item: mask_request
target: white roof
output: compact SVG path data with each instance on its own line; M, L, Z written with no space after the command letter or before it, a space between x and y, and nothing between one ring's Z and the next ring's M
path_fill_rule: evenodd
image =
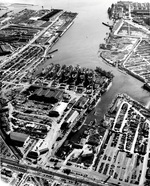
M69 123L72 122L70 123L74 122L74 121L77 117L79 114L77 111L74 111L73 113L67 121L67 123Z
M56 110L59 114L61 116L66 108L68 104L68 103L63 102L59 102L58 104L54 109L55 112Z
M30 20L35 20L36 21L41 17L30 17Z

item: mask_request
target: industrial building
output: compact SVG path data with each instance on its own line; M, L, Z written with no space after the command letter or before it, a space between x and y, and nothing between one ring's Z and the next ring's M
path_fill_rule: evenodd
M68 104L68 103L63 102L59 102L57 106L52 110L55 111L59 113L59 116L61 116L66 108Z
M47 102L53 104L57 103L57 102L61 101L62 97L63 99L63 94L64 92L60 90L56 89L48 88L41 87L37 88L37 87L34 89L34 87L32 87L32 91L33 90L36 90L33 93L29 98L29 99L34 100Z
M77 111L71 110L67 116L65 117L65 121L63 122L61 126L61 130L63 130L69 128L72 123L76 120L79 115L79 112Z
M48 152L50 150L48 148L44 148L40 150L39 151L40 155L42 155Z
M137 9L139 10L134 10L133 13L137 15L144 15L149 16L150 14L150 9Z
M27 158L33 159L37 159L39 156L39 154L35 151L29 151L27 155Z
M76 103L74 106L74 108L80 109L84 109L86 106L89 99L87 96L82 96Z
M10 141L12 145L13 145L17 146L22 147L26 140L28 139L29 135L23 133L15 132L11 132L9 136L11 141Z

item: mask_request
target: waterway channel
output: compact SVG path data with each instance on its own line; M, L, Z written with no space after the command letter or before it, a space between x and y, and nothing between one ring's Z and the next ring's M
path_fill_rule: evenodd
M103 69L107 71L112 71L115 76L113 82L113 84L109 91L102 96L101 102L97 106L96 111L98 119L102 118L107 109L108 106L112 101L116 94L124 92L130 96L144 105L150 107L150 93L145 90L141 89L143 83L129 75L127 75L108 65L104 62L102 60L98 55L99 44L105 42L104 38L108 37L109 29L101 23L103 22L110 22L107 15L107 10L110 5L116 1L111 0L107 1L93 0L49 0L35 0L21 0L18 2L24 3L37 4L34 7L30 6L28 8L45 8L49 9L52 8L58 8L79 13L72 26L54 46L52 50L58 48L58 52L54 53L54 57L46 62L43 66L47 66L50 63L56 63L70 65L74 65L78 64L85 67L92 68L99 66ZM21 6L17 8L22 8Z

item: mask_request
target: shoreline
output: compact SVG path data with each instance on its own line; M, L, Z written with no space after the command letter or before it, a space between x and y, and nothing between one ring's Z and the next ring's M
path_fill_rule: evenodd
M103 49L100 53L99 51L99 56L103 59L105 63L113 67L116 67L117 66L119 70L119 71L123 73L128 74L142 82L145 83L145 78L141 77L140 75L136 74L131 70L129 70L126 68L125 68L123 64L125 62L121 62L120 66L119 64L117 65L117 61L115 62L112 61L103 56L103 52L109 50L107 51L112 51L113 53L113 50L109 49ZM110 44L109 43L111 39L109 36L109 39L106 40L106 44ZM116 24L115 21L114 24ZM115 29L114 33L116 31ZM112 33L112 32L113 31L109 32Z
M27 3L11 3L10 6L38 6L38 5Z

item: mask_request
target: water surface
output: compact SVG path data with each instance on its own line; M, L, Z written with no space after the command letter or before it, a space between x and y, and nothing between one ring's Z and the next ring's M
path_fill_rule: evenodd
M56 63L70 65L70 64L74 65L78 64L85 67L92 68L99 66L105 70L113 72L115 76L113 82L113 84L109 91L103 95L102 99L97 108L98 116L103 117L104 112L105 113L108 106L111 102L115 95L119 93L126 93L139 102L146 106L150 108L150 93L142 89L141 87L143 83L129 75L125 75L125 74L110 66L103 62L101 58L98 57L98 52L99 44L105 42L104 38L106 38L109 31L108 27L102 25L102 22L110 22L107 15L107 10L110 5L116 1L110 0L111 1L90 0L48 0L50 1L44 0L35 0L37 1L31 0L21 0L16 2L35 4L39 6L29 6L29 8L34 8L38 9L43 7L48 9L53 8L58 8L78 13L78 15L74 22L73 26L68 30L53 48L54 49L58 48L58 52L54 54L54 58L48 61L43 65L45 66L50 63ZM21 7L20 5L16 6L18 11ZM7 2L12 2L11 0Z

